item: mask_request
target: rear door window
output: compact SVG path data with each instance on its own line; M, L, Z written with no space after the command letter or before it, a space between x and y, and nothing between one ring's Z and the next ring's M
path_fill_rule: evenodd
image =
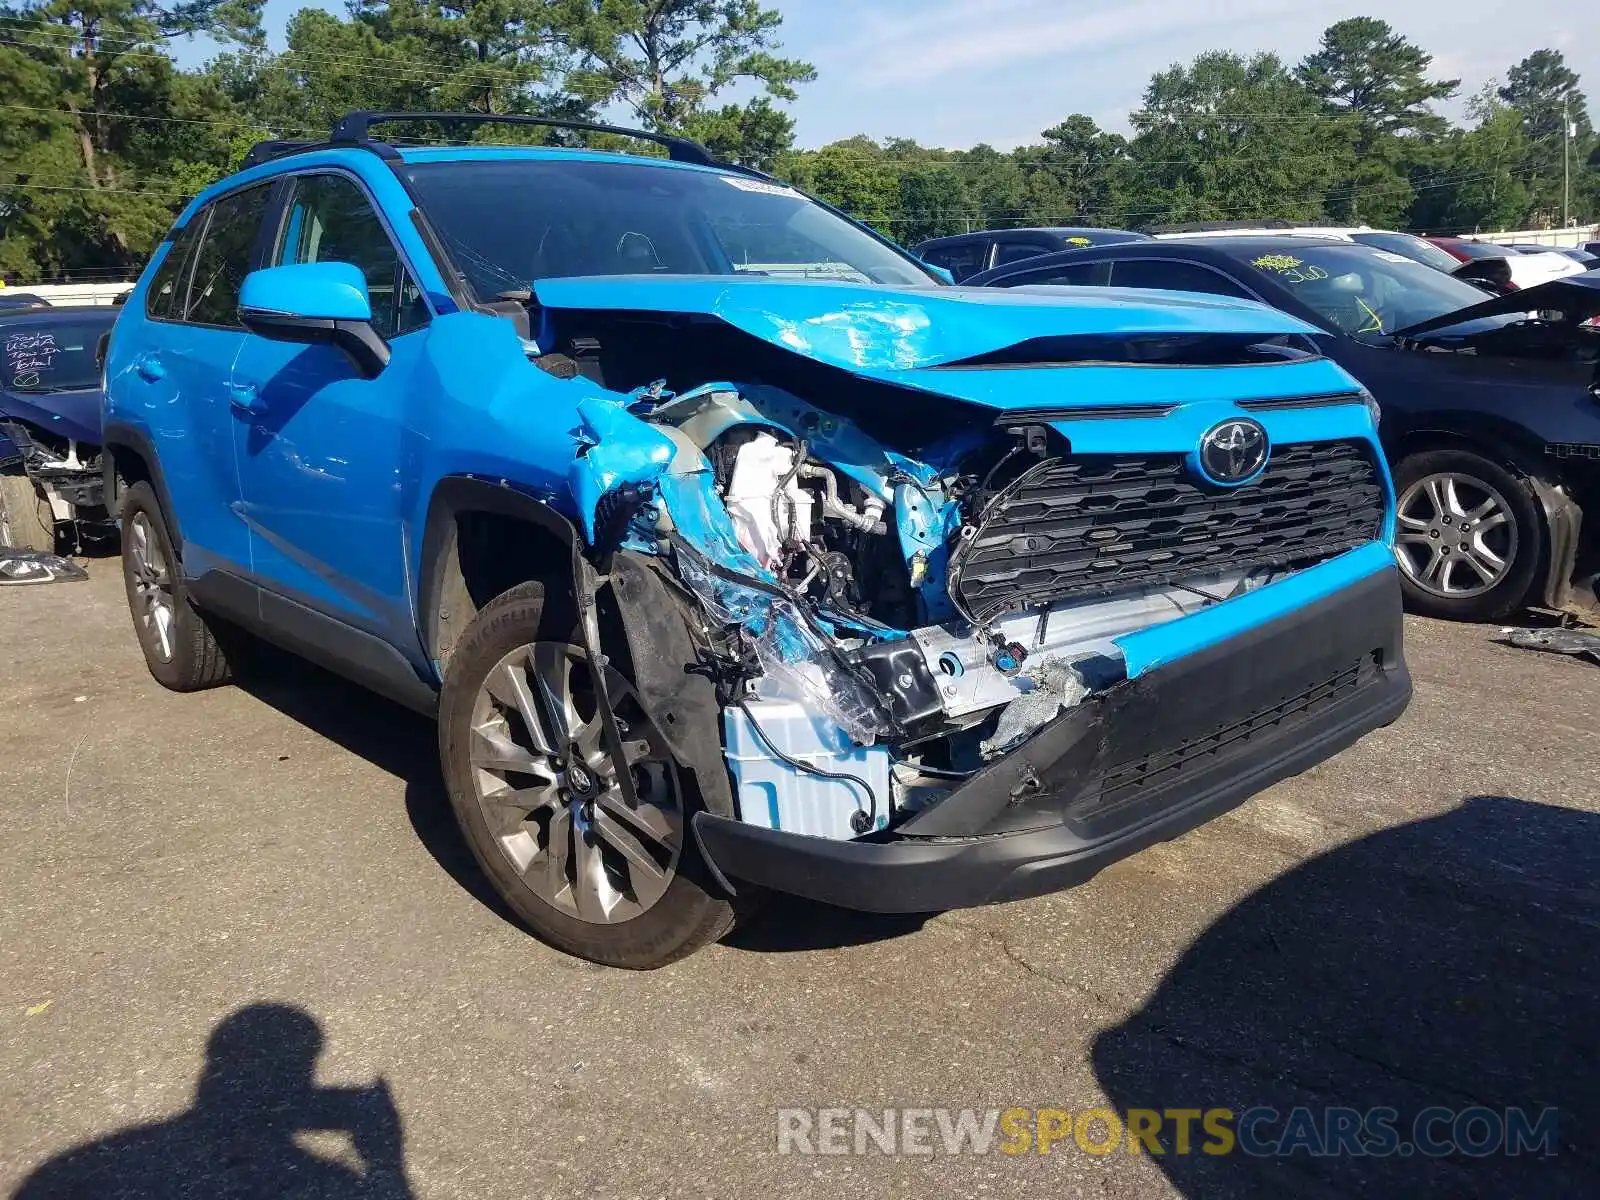
M1249 299L1248 293L1219 272L1197 264L1171 260L1130 259L1116 261L1112 267L1111 282L1112 286L1195 292Z
M1027 259L1048 252L1051 248L1047 246L1031 242L1014 240L999 240L996 244L995 265L998 266Z
M1098 286L1106 285L1111 264L1104 262L1081 262L1014 276L1001 281L1001 286L1043 285Z
M202 210L194 215L184 228L178 231L154 276L145 297L145 311L149 317L165 320L181 319L187 300L190 264L194 247L209 218L209 210Z
M205 232L197 250L183 319L189 323L240 329L237 313L239 292L245 276L252 268L255 248L272 184L261 184L223 197L213 203Z
M951 271L958 283L975 274L987 269L989 242L979 239L971 242L931 249L920 256L926 261Z

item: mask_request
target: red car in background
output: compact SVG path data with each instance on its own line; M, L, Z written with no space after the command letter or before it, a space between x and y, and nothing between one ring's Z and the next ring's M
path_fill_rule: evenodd
M1484 282L1502 291L1523 289L1581 272L1582 265L1554 251L1524 252L1503 245L1450 236L1433 236L1426 239L1473 269L1456 271L1458 277Z

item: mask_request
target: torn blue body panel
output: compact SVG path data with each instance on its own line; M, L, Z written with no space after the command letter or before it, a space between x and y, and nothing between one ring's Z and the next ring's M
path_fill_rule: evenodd
M674 457L675 447L669 438L610 399L593 396L578 403L578 434L579 448L569 471L569 480L586 537L592 545L596 539L595 514L602 495L625 485L652 482L664 472Z

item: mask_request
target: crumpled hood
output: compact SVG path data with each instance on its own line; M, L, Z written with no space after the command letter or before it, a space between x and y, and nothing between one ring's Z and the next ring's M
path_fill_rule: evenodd
M1058 336L1203 333L1272 335L1318 332L1296 318L1251 301L1186 294L1098 288L1002 289L945 287L916 288L831 281L790 281L738 276L605 276L540 280L536 286L538 304L546 308L675 313L713 317L761 339L810 358L860 374L897 379L899 373L944 365L1000 351L1033 339Z
M1394 337L1412 337L1493 316L1558 310L1566 321L1578 325L1600 314L1600 270L1565 277L1491 298L1455 311L1394 331Z

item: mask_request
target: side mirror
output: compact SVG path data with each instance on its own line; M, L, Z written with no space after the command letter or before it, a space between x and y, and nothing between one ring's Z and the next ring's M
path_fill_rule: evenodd
M241 288L238 311L240 322L250 332L271 340L301 344L330 344L345 354L362 378L373 379L389 364L390 346L372 325L371 305L365 279L359 267L341 261L278 266L248 273Z
M947 268L919 259L923 266L947 285L953 285L957 282L954 274Z

